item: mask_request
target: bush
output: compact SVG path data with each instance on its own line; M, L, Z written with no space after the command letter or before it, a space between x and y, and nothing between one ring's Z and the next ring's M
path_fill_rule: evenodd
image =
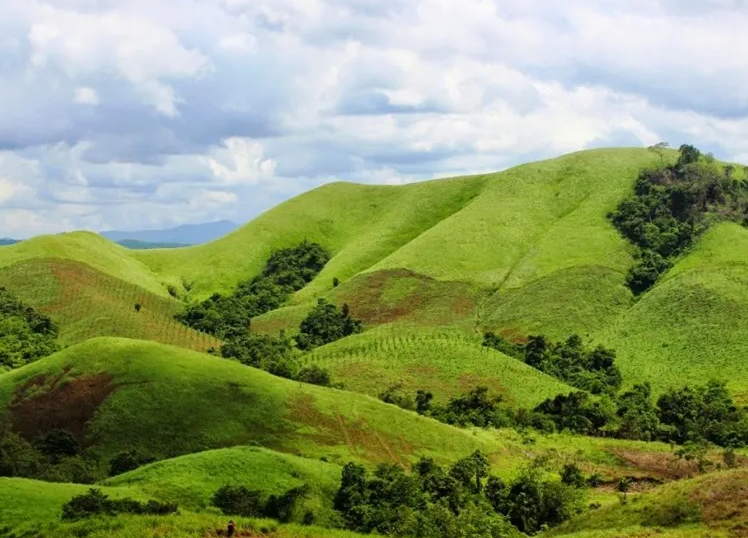
M109 476L114 476L131 471L139 467L155 461L155 458L143 454L135 450L132 450L119 453L109 461Z
M350 312L347 303L340 310L320 297L316 306L300 324L300 333L297 338L297 344L300 349L309 350L332 342L353 334L360 333L362 329L362 323L350 316Z
M212 503L221 510L223 514L248 517L261 517L264 513L265 500L262 492L257 490L250 490L243 486L235 486L225 485L216 491L212 499Z
M264 517L276 519L285 523L293 519L298 501L309 493L309 486L305 485L291 489L280 495L270 495L266 501L262 492L258 490L251 490L243 486L224 485L213 494L212 503L226 515L249 517ZM305 519L309 514L305 514Z
M78 520L98 515L114 516L118 514L166 515L178 512L177 504L159 502L151 499L146 504L129 498L112 500L99 489L92 488L85 494L75 496L63 506L62 519L71 521Z
M80 450L80 445L74 436L68 430L52 430L44 436L40 438L36 441L36 448L54 464L59 463L62 459L74 456L78 454Z
M320 386L330 386L331 382L331 378L329 372L324 368L314 365L304 367L300 370L297 376L297 380L302 382Z

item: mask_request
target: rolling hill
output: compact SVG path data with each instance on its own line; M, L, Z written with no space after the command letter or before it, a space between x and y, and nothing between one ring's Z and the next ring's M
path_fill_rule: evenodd
M489 329L517 339L537 332L558 339L574 333L617 349L626 384L650 380L658 392L674 384L701 383L706 373L727 379L733 392L745 401L748 394L748 374L741 334L727 327L742 326L746 231L733 223L715 226L653 289L636 301L623 282L634 252L605 217L630 190L640 168L655 164L658 157L642 148L588 150L498 173L386 187L340 183L326 185L281 204L224 237L205 245L168 250L129 251L93 234L82 232L35 238L0 250L0 281L35 306L45 307L27 289L37 280L47 290L50 270L62 289L75 289L77 274L90 273L86 285L97 306L81 307L75 294L56 300L61 313L50 312L61 325L64 342L75 343L93 335L146 338L203 351L216 343L200 335L182 334L165 319L181 308L168 289L181 300L199 300L216 291L226 291L256 273L274 249L294 245L305 238L322 243L334 256L315 280L292 297L288 306L255 319L252 330L273 334L282 329L292 333L320 295L339 303L347 302L368 328L384 325L457 328L469 334ZM139 296L151 314L135 318L131 309ZM49 269L60 262L80 264L69 270ZM342 283L334 289L333 278Z

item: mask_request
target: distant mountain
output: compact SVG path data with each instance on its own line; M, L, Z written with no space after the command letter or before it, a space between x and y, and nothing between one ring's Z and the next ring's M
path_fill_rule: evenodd
M191 246L188 244L163 242L165 243L152 243L129 239L125 239L127 240L115 241L120 245L133 250L143 250L165 248L177 248Z
M164 243L168 246L182 245L190 245L206 243L218 238L236 229L238 225L229 221L218 221L209 223L182 225L174 228L159 230L125 231L109 231L101 232L101 235L113 241L121 243L125 241L142 243L159 244L163 249ZM143 248L135 246L124 245L133 248Z
M17 243L20 241L18 240L7 238L0 238L0 246L12 245Z

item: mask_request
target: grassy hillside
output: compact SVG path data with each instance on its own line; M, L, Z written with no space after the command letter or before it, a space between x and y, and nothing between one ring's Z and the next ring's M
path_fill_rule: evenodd
M701 381L708 375L729 378L731 388L744 401L748 400L748 377L742 321L746 315L744 254L748 245L748 231L729 223L715 227L649 292L636 301L623 282L634 252L605 216L629 192L640 168L656 164L659 157L643 148L588 150L518 167L501 173L396 186L375 186L338 183L326 185L279 205L225 237L205 245L176 250L129 251L93 234L77 233L37 238L0 249L0 279L33 305L46 310L62 325L62 343L73 343L98 335L144 338L200 350L216 344L171 322L179 303L170 299L165 285L175 285L180 295L198 299L216 291L224 291L257 273L272 251L308 239L322 243L334 256L318 278L295 295L288 306L255 319L252 327L259 332L294 331L318 296L326 296L339 304L347 302L369 329L381 325L427 328L458 328L469 335L486 328L516 338L539 332L559 340L574 332L617 349L626 382L650 380L659 392L672 384ZM146 307L137 317L132 306L139 299ZM189 295L184 288L185 283L194 285ZM332 289L335 276L342 284Z
M485 179L478 177L434 181L397 187L337 183L326 185L283 203L260 216L240 229L223 238L206 245L178 250L133 253L136 257L160 274L194 280L197 297L214 291L230 289L240 280L258 272L273 250L297 244L305 238L320 243L333 253L334 257L312 285L299 295L306 297L331 288L333 276L345 280L366 269L462 208L482 190Z
M479 447L490 449L490 445L468 433L407 412L365 396L288 381L231 361L148 342L108 338L89 341L27 366L0 376L0 406L10 406L11 416L17 428L29 436L50 427L63 427L79 435L92 453L108 456L128 448L141 448L159 457L168 457L214 448L253 443L287 452L316 457L323 455L336 459L358 459L370 461L402 461L420 454L430 454L441 459L457 457Z
M160 296L134 284L113 277L82 263L60 259L40 259L22 262L0 269L0 286L5 286L22 301L52 318L60 329L60 342L64 345L74 344L97 336L112 336L145 339L201 351L218 346L219 342L210 336L193 330L175 321L174 316L183 306L178 300ZM140 304L140 311L136 311L135 304Z
M695 479L671 483L644 494L633 494L627 503L616 503L597 511L591 511L547 535L550 536L589 536L608 536L608 534L595 534L612 529L626 529L656 532L655 528L669 528L684 526L675 536L691 536L690 531L696 536L744 536L748 523L748 469L711 474Z
M108 486L124 486L138 488L150 497L176 502L187 510L198 511L212 508L210 498L217 489L225 484L242 485L271 494L279 494L306 483L312 488L312 501L306 505L320 516L322 511L330 512L332 508L331 501L339 486L341 469L338 465L276 452L257 447L237 447L202 452L162 461L110 479L104 483Z
M174 516L123 516L88 519L73 523L62 523L60 517L62 505L73 497L86 492L90 486L70 484L58 484L15 478L0 478L0 537L37 536L60 538L77 538L81 536L131 538L141 538L145 536L167 536L175 538L218 536L217 529L225 529L227 518L214 509L206 512L196 513L188 510ZM263 535L278 538L354 538L360 535L347 532L313 527L290 525L279 526L275 521L235 518L239 529L244 532L253 531L249 536ZM137 487L98 487L111 497L132 497L138 499L147 498Z
M739 399L748 403L748 362L745 357L748 328L748 230L737 225L726 223L712 228L697 244L694 250L682 259L653 290L643 296L602 338L617 349L624 377L628 382L648 380L659 390L677 383L698 384L711 377L723 378Z
M413 394L419 389L428 389L440 402L469 391L477 386L486 386L495 393L501 394L508 404L531 408L548 398L571 391L570 387L516 360L494 350L481 346L481 337L464 335L458 332L425 331L416 328L391 330L384 328L348 338L315 350L306 360L329 369L336 380L340 380L351 390L377 396L389 385L400 382L406 391Z

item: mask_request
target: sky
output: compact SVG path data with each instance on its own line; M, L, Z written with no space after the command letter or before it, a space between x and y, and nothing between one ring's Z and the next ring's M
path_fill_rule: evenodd
M389 184L499 170L529 161L592 147L690 143L723 159L748 164L748 3L742 0L191 0L1 0L0 5L0 236L19 237L77 229L146 229L225 219L243 223L287 198L334 180Z

